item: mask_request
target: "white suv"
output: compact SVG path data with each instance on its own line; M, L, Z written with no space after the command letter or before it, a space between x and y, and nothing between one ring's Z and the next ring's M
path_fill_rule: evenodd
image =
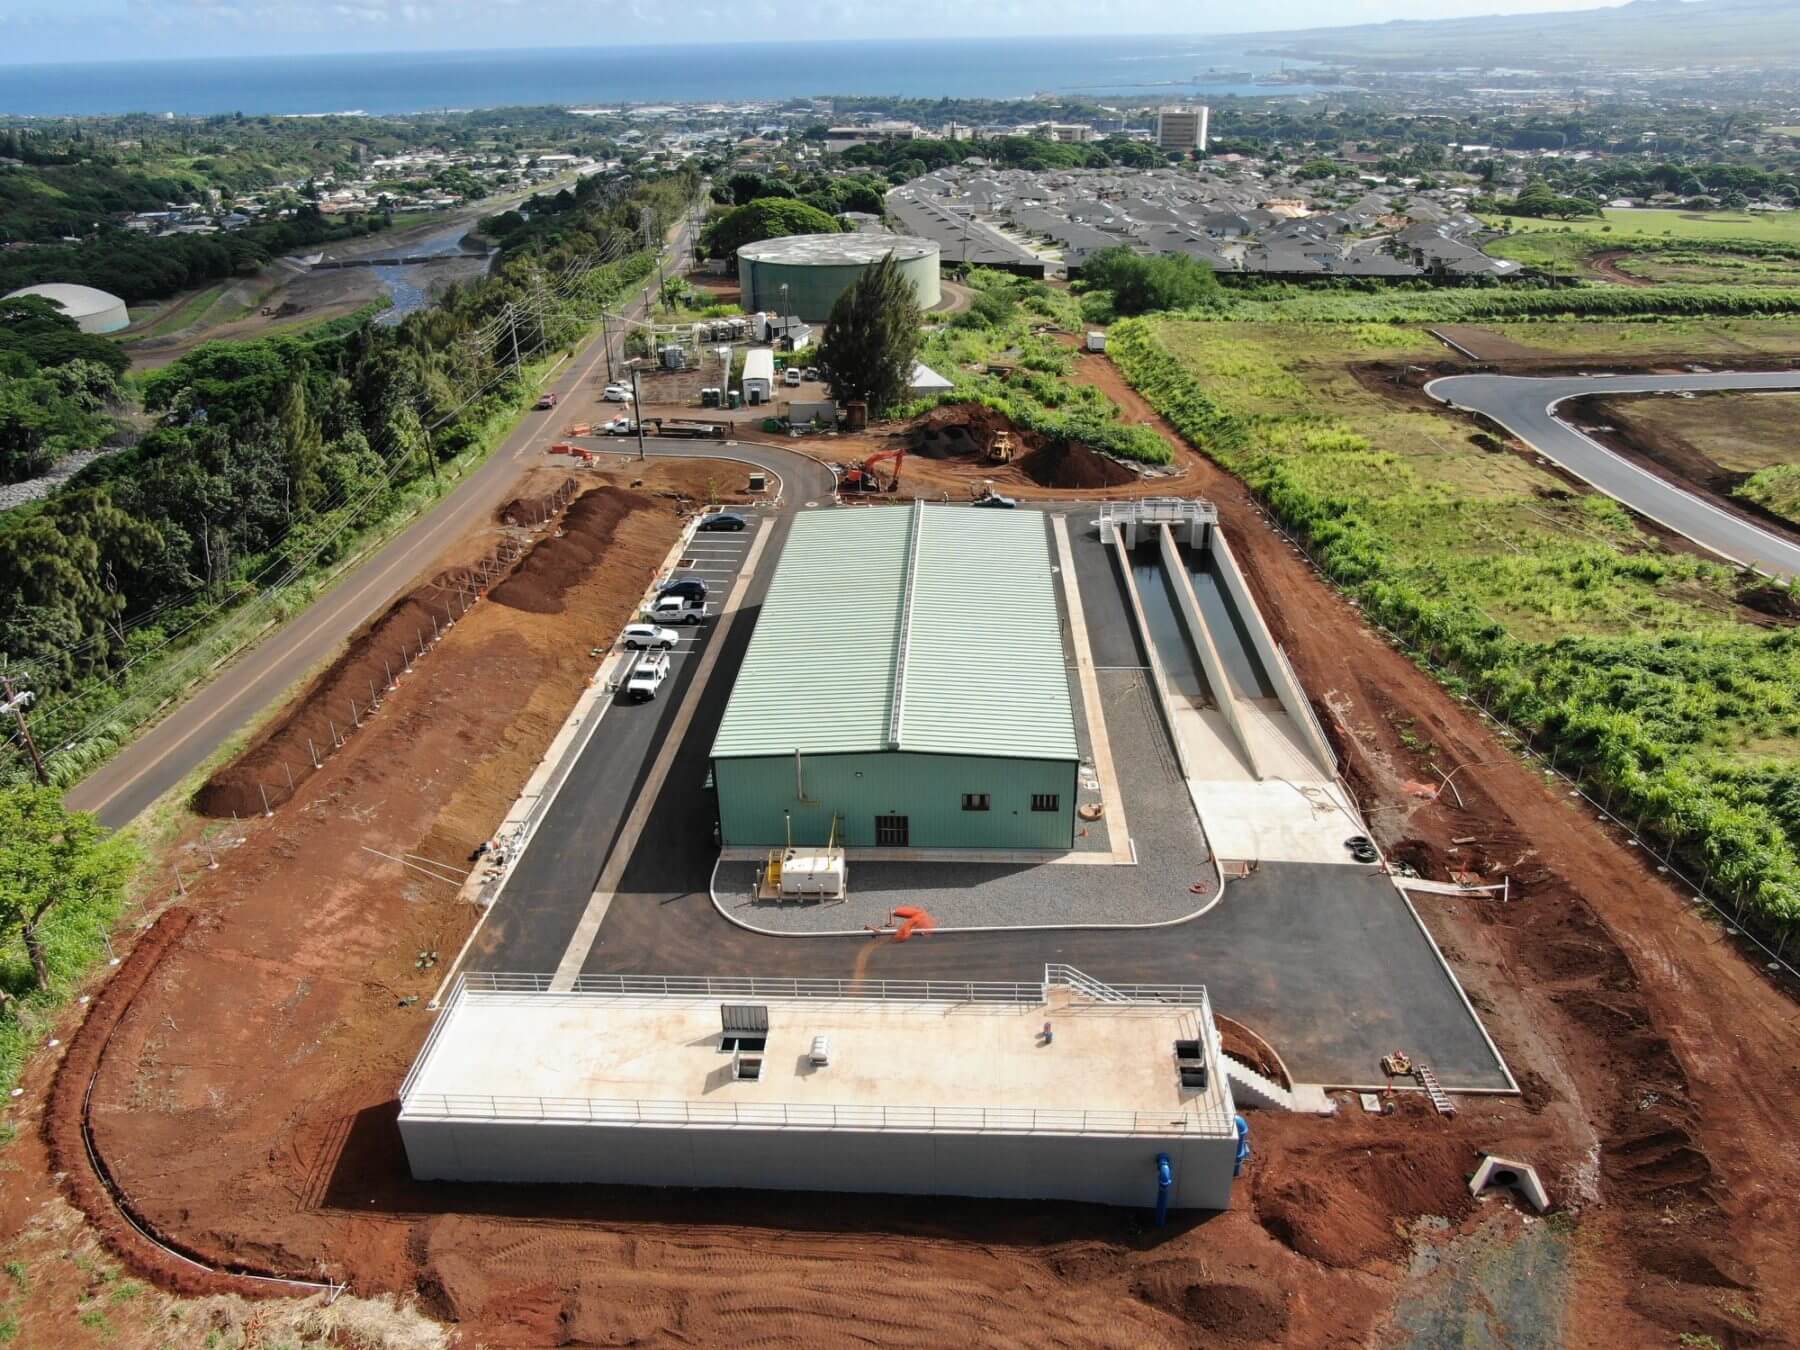
M675 630L651 624L634 623L625 627L622 633L623 644L627 649L660 648L665 649L674 647L679 642L679 635Z
M629 402L633 401L633 395L629 386L614 383L607 385L603 392L603 401L618 403Z
M668 676L671 666L670 656L665 649L640 657L632 670L626 686L627 695L636 703L654 700L660 686Z

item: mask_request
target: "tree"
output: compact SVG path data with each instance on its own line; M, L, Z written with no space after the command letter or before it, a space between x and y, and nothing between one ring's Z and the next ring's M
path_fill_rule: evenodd
M865 401L873 415L879 415L904 399L921 342L922 309L910 282L890 254L864 272L838 299L831 312L827 332L820 348L820 360L829 372L833 392L841 399Z
M1111 291L1113 310L1120 315L1135 315L1154 311L1196 308L1216 299L1220 288L1211 267L1187 255L1142 256L1123 246L1114 246L1092 254L1081 267L1081 281L1091 290Z
M0 853L0 939L20 938L32 965L36 987L46 989L51 979L42 925L59 907L117 901L131 870L133 857L129 846L103 829L92 814L65 811L58 789L30 786L0 789L0 835L8 844Z
M766 239L794 235L840 232L840 225L834 218L803 202L789 198L765 197L749 202L722 215L706 229L704 243L708 256L732 259L743 245Z

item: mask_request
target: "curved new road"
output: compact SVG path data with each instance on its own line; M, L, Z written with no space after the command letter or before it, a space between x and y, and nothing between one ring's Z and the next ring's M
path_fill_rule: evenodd
M1777 576L1800 576L1800 545L1722 508L1613 452L1557 416L1556 408L1566 400L1587 395L1694 392L1800 390L1800 372L1745 372L1708 374L1535 377L1476 374L1445 377L1425 385L1426 394L1456 409L1478 412L1501 425L1538 452L1636 512L1676 532L1729 561Z

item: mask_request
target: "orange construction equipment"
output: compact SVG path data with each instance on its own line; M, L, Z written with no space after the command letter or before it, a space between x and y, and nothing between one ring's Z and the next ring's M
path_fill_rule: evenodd
M843 485L844 490L860 492L880 492L897 490L906 453L904 448L875 453L865 459L861 465L845 471ZM884 483L874 467L887 460L893 460L892 476Z
M891 911L890 918L901 920L895 932L894 939L897 943L906 941L917 932L929 932L937 926L937 921L929 912L921 908L910 906L900 906Z
M577 437L584 437L592 434L591 424L587 423L571 423L565 427L565 435Z

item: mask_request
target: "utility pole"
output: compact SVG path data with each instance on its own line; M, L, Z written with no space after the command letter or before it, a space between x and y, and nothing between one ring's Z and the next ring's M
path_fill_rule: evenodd
M601 313L601 318L603 333L603 345L607 370L607 380L609 384L613 382L614 378L610 332L607 320L608 316L603 305Z
M49 787L49 781L43 760L31 735L24 711L35 700L35 695L29 691L15 692L11 676L0 676L0 689L4 690L5 702L0 704L0 714L10 713L16 718L22 742L32 762L35 776L40 786Z
M517 320L513 305L509 302L507 308L507 312L514 363L516 372L520 369L521 363L518 343Z
M644 436L643 417L639 397L638 369L634 362L631 371L633 400L632 407L639 451L640 461L644 461L647 457Z

